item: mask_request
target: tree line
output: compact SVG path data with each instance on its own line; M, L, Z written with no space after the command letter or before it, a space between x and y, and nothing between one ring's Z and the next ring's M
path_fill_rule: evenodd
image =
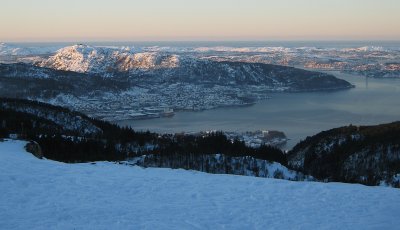
M163 158L187 157L194 154L200 156L206 154L223 154L227 156L238 157L250 156L259 159L278 162L283 165L287 165L287 160L285 154L280 150L276 148L268 146L263 146L259 148L252 148L245 145L245 143L238 140L230 141L222 132L218 132L203 136L174 134L169 135L165 134L163 135L150 132L139 132L135 131L129 127L123 127L101 120L90 118L83 114L71 111L69 109L38 102L19 99L10 99L2 98L0 102L0 137L6 138L13 133L18 134L22 138L35 141L40 145L45 158L66 162L116 161L126 160L133 157L148 154L158 155ZM76 130L66 130L62 124L58 124L45 117L40 117L34 114L27 112L16 111L11 108L3 107L1 103L14 103L14 106L25 107L34 106L41 109L64 114L63 117L66 126L72 119L70 118L78 116L99 128L101 132L86 134Z

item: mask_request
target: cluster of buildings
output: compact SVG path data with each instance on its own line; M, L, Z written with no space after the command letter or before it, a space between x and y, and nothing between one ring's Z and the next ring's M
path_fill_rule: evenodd
M281 146L285 144L288 140L286 136L283 132L279 131L259 130L255 131L238 132L226 131L223 132L226 137L232 142L236 140L242 141L249 147L257 148L263 145L277 146ZM216 130L210 130L208 131L204 131L196 133L188 133L188 135L203 136L203 137L217 132Z
M257 131L237 132L225 132L225 135L232 141L236 139L242 141L248 146L250 147L257 148L263 145L280 146L286 144L287 140L288 140L286 136L283 132L278 131L258 130Z
M329 70L343 70L347 68L349 68L349 64L347 62L341 61L311 61L304 64L304 67L310 69Z
M254 104L255 100L264 99L268 99L266 88L261 86L251 86L242 88L217 85L210 86L185 83L179 83L177 84L165 84L154 86L145 86L135 87L123 92L107 92L81 96L75 96L63 94L58 95L56 98L46 102L63 106L82 112L96 118L111 121L138 119L146 119L164 117L170 117L174 115L176 111L196 111L229 106L242 106Z

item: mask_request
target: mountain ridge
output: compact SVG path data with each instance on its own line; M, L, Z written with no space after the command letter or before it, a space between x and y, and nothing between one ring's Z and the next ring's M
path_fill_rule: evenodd
M128 48L123 48L97 47L80 44L77 45L69 46L58 50L55 54L44 60L35 64L39 66L51 68L59 70L79 72L82 73L95 73L124 72L139 69L173 68L179 65L178 55L165 54L157 52L147 52L137 53L133 52Z
M396 187L400 187L400 122L393 122L393 123L370 126L355 126L351 125L334 129L328 130L307 138L296 145L288 154L288 162L291 167L313 176L320 180L334 181L338 181L371 185L387 184Z
M338 79L332 75L328 74L298 69L290 67L267 64L223 61L214 61L191 56L192 55L178 55L165 52L148 52L136 53L129 49L122 49L102 47L95 47L84 45L76 45L61 49L54 55L36 64L38 66L67 71L71 71L92 74L99 74L105 76L119 76L123 75L133 78L140 76L146 76L140 80L168 82L186 82L190 81L208 83L215 83L227 85L232 84L244 84L255 85L260 83L268 86L273 90L304 91L310 90L341 89L353 87L348 82Z

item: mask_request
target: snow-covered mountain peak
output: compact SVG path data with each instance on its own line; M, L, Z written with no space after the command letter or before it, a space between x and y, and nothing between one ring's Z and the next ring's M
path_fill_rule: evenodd
M60 70L65 70L86 73L86 72L93 73L123 72L138 69L174 68L179 66L179 56L170 54L155 52L134 53L130 47L115 48L111 47L97 47L81 44L70 46L58 50L55 55L44 61L39 64L39 66L52 68Z
M57 53L57 54L68 53L82 53L82 54L86 53L86 54L91 52L96 49L95 48L88 45L80 44L76 44L78 45L75 45L64 47L58 50Z

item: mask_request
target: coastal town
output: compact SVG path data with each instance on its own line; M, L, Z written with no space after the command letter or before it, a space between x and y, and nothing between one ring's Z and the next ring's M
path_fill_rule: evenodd
M109 92L92 95L76 96L68 94L60 94L50 100L46 99L41 99L41 101L53 104L62 105L84 113L92 117L110 121L116 121L138 119L148 119L173 116L178 111L198 111L222 107L239 106L248 106L254 104L256 100L270 99L269 93L270 89L264 86L231 87L229 86L215 85L211 87L205 87L192 84L182 83L166 85L134 87L124 92Z
M238 132L226 131L222 132L232 143L237 140L243 142L250 147L257 148L264 145L268 145L277 147L282 146L289 140L284 133L280 131L270 130L257 130L255 131ZM217 130L210 130L206 131L186 133L182 133L182 135L191 135L204 137L212 134L218 132Z

